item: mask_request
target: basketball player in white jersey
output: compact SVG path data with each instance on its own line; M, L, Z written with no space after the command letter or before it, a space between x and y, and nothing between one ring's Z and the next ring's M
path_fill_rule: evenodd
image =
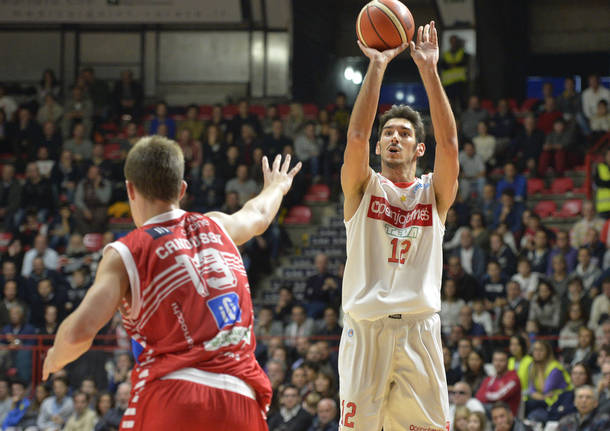
M379 431L417 430L422 431L440 431L448 427L449 415L448 395L443 362L439 316L442 267L442 240L446 215L456 196L459 167L457 130L452 111L437 72L439 53L435 23L418 28L417 43L410 42L410 53L418 68L428 96L436 144L434 172L415 178L416 162L425 152L423 124L419 114L408 106L394 106L381 117L376 152L381 158L381 173L374 172L369 165L369 140L376 113L383 76L388 63L408 46L381 52L359 45L370 61L367 74L356 101L349 124L348 137L341 174L342 188L345 196L344 213L347 235L347 260L343 283L342 304L345 315L339 355L341 414L340 430Z

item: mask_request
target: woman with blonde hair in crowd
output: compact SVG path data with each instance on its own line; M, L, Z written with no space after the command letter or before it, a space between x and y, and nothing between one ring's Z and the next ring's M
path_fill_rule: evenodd
M470 414L470 412L468 408L464 406L460 406L456 408L453 422L452 423L453 428L451 429L454 431L468 431L468 421Z
M469 416L468 415L467 431L487 431L487 424L486 426L487 421L485 413L479 412L471 412Z
M547 341L536 340L532 347L532 355L533 361L529 368L528 379L528 389L525 407L525 416L529 419L538 422L547 422L549 407L555 403L561 394L567 390L572 389L571 379L569 374L561 364L555 359L552 347Z
M528 379L529 368L533 360L533 359L528 353L527 339L520 335L515 335L510 338L509 347L510 356L508 366L509 370L513 370L517 372L520 380L523 393L527 392L529 377Z

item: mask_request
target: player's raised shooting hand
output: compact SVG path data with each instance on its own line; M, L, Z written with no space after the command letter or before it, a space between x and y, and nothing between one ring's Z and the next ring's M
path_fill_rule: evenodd
M424 68L432 67L436 68L439 58L438 36L434 21L432 21L424 26L419 26L417 33L417 42L411 41L410 44L410 52L413 59L420 70Z
M291 156L287 155L282 164L281 155L277 155L271 168L269 166L269 162L267 156L263 157L262 164L262 168L264 180L264 188L275 186L279 187L284 195L289 191L294 177L300 170L303 164L300 162L289 171Z
M383 51L379 51L373 48L366 47L358 40L357 42L360 48L364 55L368 57L372 62L381 64L386 65L393 59L401 53L409 46L405 43L396 48L390 49Z

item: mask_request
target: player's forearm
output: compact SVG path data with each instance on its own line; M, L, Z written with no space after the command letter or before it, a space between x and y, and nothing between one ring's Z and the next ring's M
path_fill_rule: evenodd
M283 197L283 193L279 186L273 185L269 185L262 190L260 194L251 199L244 205L244 209L248 209L252 211L252 213L257 215L256 219L252 219L254 231L253 230L254 236L260 235L265 232L268 227L273 221L280 207Z
M65 319L60 326L56 335L53 348L53 361L60 369L75 360L88 351L92 344L95 334L91 335L90 332L78 327L80 326L75 320L76 313L73 313Z
M428 96L433 127L437 151L450 150L455 152L457 158L458 147L457 128L454 116L448 99L442 86L441 81L436 68L430 68L419 71Z
M380 90L387 64L377 61L370 61L368 69L364 81L358 95L351 114L347 133L348 145L355 142L366 143L366 150L368 153L368 143L375 118L377 110Z

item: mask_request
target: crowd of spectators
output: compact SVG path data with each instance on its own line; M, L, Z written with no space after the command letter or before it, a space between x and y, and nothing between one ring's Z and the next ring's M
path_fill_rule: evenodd
M160 134L177 140L185 155L185 175L190 188L182 206L200 213L218 209L231 214L262 188L261 158L290 154L305 165L284 205L299 204L311 183L325 183L336 193L350 110L344 94L338 94L334 104L306 115L301 103L291 103L288 114L281 115L278 105L269 104L263 112L254 113L248 101L240 99L232 116L224 105L215 105L205 120L198 105L178 109L161 102L146 108L141 86L127 70L113 86L95 76L93 69L84 69L66 96L51 70L44 72L35 97L18 103L0 84L0 151L4 156L0 202L2 253L0 324L7 349L0 351L0 371L7 380L0 380L0 421L4 429L34 429L99 430L116 428L129 396L129 343L118 316L102 331L117 336L118 353L96 355L53 377L51 384L32 387L32 353L20 347L36 343L30 335L53 335L62 319L79 304L91 284L103 246L125 233L110 229L109 219L128 215L121 164L132 145L144 134ZM558 99L550 85L544 85L544 98L519 111L505 99L484 110L478 97L473 95L460 115L460 193L446 220L442 311L445 360L454 430L521 430L534 423L569 431L588 421L603 430L609 424L610 405L610 253L606 253L609 223L592 201L583 203L582 219L566 230L550 229L538 215L528 209L527 178L563 177L596 135L610 130L610 117L607 108L610 92L592 75L587 89L579 95L570 77ZM257 358L270 378L275 393L269 417L270 430L337 430L341 408L338 396L337 350L341 329L340 299L342 272L328 270L328 258L322 253L315 257L316 274L308 279L303 303L296 301L290 284L280 289L278 303L256 310ZM253 284L276 263L286 239L279 220L263 235L246 244L241 251ZM418 174L433 168L434 139L429 132L426 157L418 165ZM95 248L85 244L90 233L103 234Z

